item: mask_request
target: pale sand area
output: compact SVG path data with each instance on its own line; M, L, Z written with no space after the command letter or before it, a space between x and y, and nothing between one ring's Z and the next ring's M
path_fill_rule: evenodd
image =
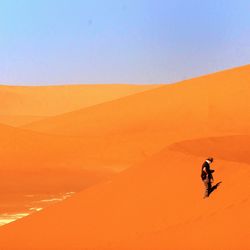
M40 211L45 208L51 205L64 200L72 196L76 192L67 192L65 193L56 193L52 195L47 193L45 194L38 193L34 194L29 194L15 193L11 195L9 192L3 199L3 195L1 195L0 214L0 226L7 224L27 216L35 212Z

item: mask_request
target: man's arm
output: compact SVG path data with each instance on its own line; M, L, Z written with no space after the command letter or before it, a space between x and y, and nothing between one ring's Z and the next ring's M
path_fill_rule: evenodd
M209 179L213 182L214 180L212 173L215 171L211 169L210 170L210 166L211 165L207 164L208 166L207 171Z

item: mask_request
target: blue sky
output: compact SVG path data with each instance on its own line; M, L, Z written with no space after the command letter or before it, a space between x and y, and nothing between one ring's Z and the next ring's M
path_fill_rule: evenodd
M250 0L212 0L206 1L184 0L166 1L161 0L143 1L138 0L104 1L93 0L89 1L79 0L0 0L0 84L31 85L81 83L168 83L250 63Z

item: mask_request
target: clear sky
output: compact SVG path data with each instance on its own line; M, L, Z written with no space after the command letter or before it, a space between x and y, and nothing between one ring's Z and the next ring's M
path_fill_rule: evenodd
M174 0L170 1L166 0L112 0L0 0L0 83L30 85L80 83L162 83L173 82L220 70L250 63L250 0Z

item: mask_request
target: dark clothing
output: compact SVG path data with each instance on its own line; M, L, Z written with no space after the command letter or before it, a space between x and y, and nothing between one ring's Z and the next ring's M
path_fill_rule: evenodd
M210 169L210 164L206 161L205 161L202 166L201 173L201 177L203 182L205 186L205 191L204 198L207 197L208 197L212 190L212 185L211 180L213 180L213 178L212 173L215 171Z
M205 161L202 166L201 173L201 177L203 181L206 179L207 176L209 180L213 179L212 173L215 171L210 169L210 164L206 161Z
M208 175L203 181L205 188L204 198L209 196L212 190L212 184L209 178L208 179Z

